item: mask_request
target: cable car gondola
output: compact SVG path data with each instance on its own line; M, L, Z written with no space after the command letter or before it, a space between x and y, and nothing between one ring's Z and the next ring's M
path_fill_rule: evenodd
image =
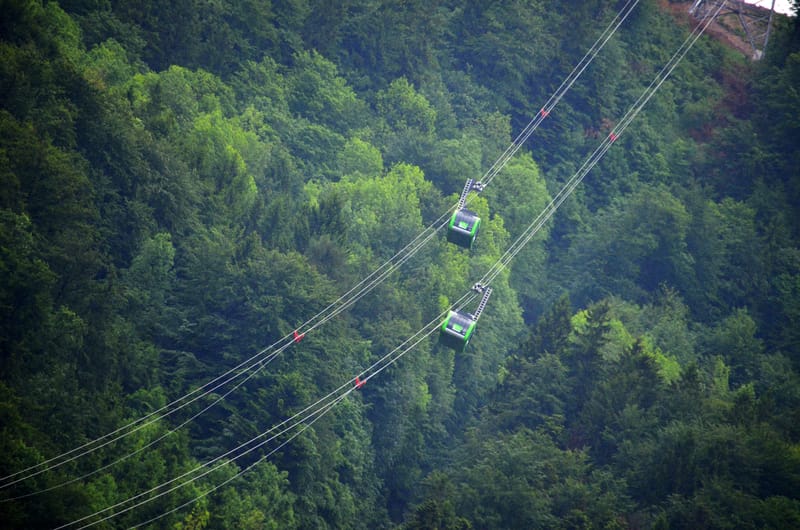
M440 335L440 342L446 346L461 351L467 346L476 326L477 322L470 313L459 311L450 311L449 315L442 325Z
M475 213L469 210L461 209L455 212L452 217L448 227L447 240L460 246L467 248L471 248L476 238L481 221L480 217Z
M476 213L464 208L469 191L475 190L481 192L485 186L479 182L475 182L469 178L466 182L457 206L448 226L447 240L457 245L467 248L471 248L477 236L481 221L480 217Z
M439 339L442 344L458 351L463 351L467 346L476 328L477 322L487 303L491 292L491 288L482 286L481 284L475 284L472 289L483 294L483 296L477 310L474 314L458 310L450 311L448 316L442 324Z

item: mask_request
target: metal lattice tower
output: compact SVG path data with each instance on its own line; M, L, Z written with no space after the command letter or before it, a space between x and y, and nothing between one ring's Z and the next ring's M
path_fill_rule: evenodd
M702 20L716 12L716 20L722 24L727 24L729 28L733 19L733 25L740 25L744 35L744 39L749 43L752 53L752 58L759 61L767 47L773 19L775 0L771 0L771 5L769 9L765 7L759 8L742 0L693 0L692 5L689 11L695 18Z

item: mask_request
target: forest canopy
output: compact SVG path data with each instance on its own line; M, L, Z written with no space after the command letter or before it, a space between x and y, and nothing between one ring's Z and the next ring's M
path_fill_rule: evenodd
M480 298L469 290L557 196L693 29L686 1L642 0L486 190L470 195L469 208L483 220L473 249L460 248L434 232L402 265L371 280L457 201L467 178L480 179L536 115L626 2L566 0L558 10L542 0L459 1L317 0L232 1L0 0L0 526L13 530L78 526L192 529L331 528L800 528L800 94L800 24L797 17L776 16L766 54L758 62L705 34L556 214L493 280L491 296L466 350L457 351L417 334L439 330L440 315L463 300L471 312ZM302 415L341 388L341 398L319 415ZM370 289L343 306L342 300L365 284Z

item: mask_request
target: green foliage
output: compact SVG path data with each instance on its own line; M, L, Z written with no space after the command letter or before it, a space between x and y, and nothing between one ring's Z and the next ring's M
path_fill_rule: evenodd
M735 386L754 379L757 369L758 359L763 353L763 347L760 340L756 336L757 326L746 310L740 309L720 322L714 329L710 330L706 337L708 353L721 356L726 359L733 372L731 384Z
M511 106L525 106L530 100L530 94L526 93L526 87L544 72L549 61L555 57L556 46L546 28L545 7L539 2L520 2L512 0L485 6L472 5L462 9L461 18L457 26L459 33L456 42L456 55L462 65L475 65L481 81L497 92Z
M348 140L344 147L337 157L338 165L338 169L341 174L347 176L352 175L375 176L379 175L383 172L384 166L382 156L379 150L369 143L357 137Z
M316 52L302 52L295 55L292 68L286 77L289 108L292 113L306 118L315 123L321 124L335 131L345 133L359 126L364 121L366 109L364 103L358 99L355 93L338 74L336 66Z
M502 213L504 225L513 239L522 234L544 209L551 200L540 171L533 159L529 155L523 154L514 158L498 176L495 183L487 190L486 195L495 210ZM546 225L537 235L518 255L513 264L512 273L512 285L525 309L540 309L526 306L537 300L544 286L545 279L542 273L546 258L546 253L543 242L547 239L549 230Z
M424 95L420 94L406 78L400 78L393 81L385 90L379 91L376 97L376 110L384 122L377 132L381 141L386 147L385 157L388 162L411 161L423 159L427 150L432 147L435 133L436 111Z
M287 528L298 528L293 506L296 500L294 495L288 491L289 484L285 472L280 472L271 463L261 463L237 480L236 488L227 488L218 494L213 512L209 513L208 507L197 506L192 514L199 508L204 512L198 517L193 517L191 523L198 524L201 520L213 528L234 529L266 529L275 530ZM232 475L236 468L228 472ZM189 528L190 520L184 528Z
M589 228L578 237L570 250L574 253L570 260L576 267L568 269L573 282L586 285L589 291L585 296L592 297L616 293L633 300L642 300L647 293L655 290L661 282L674 286L684 277L691 275L692 256L687 252L686 237L690 218L683 204L664 187L642 186L629 197L614 199L611 206L598 214L595 228ZM598 282L592 280L599 274L603 280Z
M404 163L393 167L385 176L373 175L360 179L356 176L346 178L334 186L337 190L341 188L341 192L347 199L343 212L348 221L348 229L347 239L365 249L373 249L379 257L388 257L410 240L423 228L421 213L421 199L429 193L430 184L424 180L422 172L417 168Z
M127 52L123 45L113 39L109 39L90 49L82 58L85 65L87 80L101 90L113 90L122 86L137 73L140 66L132 63L128 60Z
M497 436L490 440L470 442L467 446L463 461L469 464L454 473L460 487L456 495L458 512L462 514L477 527L567 528L592 524L614 527L617 518L629 503L621 491L619 483L591 472L585 454L577 451L560 451L548 436L521 428L517 433Z
M465 2L417 1L152 2L6 0L0 6L0 475L6 476L121 428L197 389L301 326L400 250L453 203L466 178L480 178L592 43L618 6L604 1L566 1L560 10L536 1ZM177 528L448 528L796 527L800 518L800 364L798 126L798 25L781 21L766 59L753 66L704 38L553 220L492 283L494 292L468 350L457 353L424 340L297 438L278 448L283 439L108 524L128 527L197 499L154 525ZM639 5L534 136L469 206L484 219L474 250L457 249L437 233L418 254L335 319L327 320L248 375L98 450L1 490L3 510L4 528L57 527L173 478L259 435L353 378L440 315L500 258L646 85L687 32L655 0ZM274 449L267 459L219 490L214 488Z

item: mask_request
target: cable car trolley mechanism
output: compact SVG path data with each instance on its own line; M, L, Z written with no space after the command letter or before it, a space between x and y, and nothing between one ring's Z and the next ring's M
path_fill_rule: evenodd
M472 289L477 292L483 295L481 300L475 313L470 313L458 310L454 311L450 311L448 316L442 324L440 331L440 343L462 352L468 344L473 334L479 318L485 308L492 291L492 289L477 282Z
M479 192L483 191L485 185L480 182L476 182L472 179L468 179L466 182L455 211L448 226L447 236L447 240L455 244L470 249L476 238L481 221L481 219L476 213L464 208L466 201L469 192L474 190Z

